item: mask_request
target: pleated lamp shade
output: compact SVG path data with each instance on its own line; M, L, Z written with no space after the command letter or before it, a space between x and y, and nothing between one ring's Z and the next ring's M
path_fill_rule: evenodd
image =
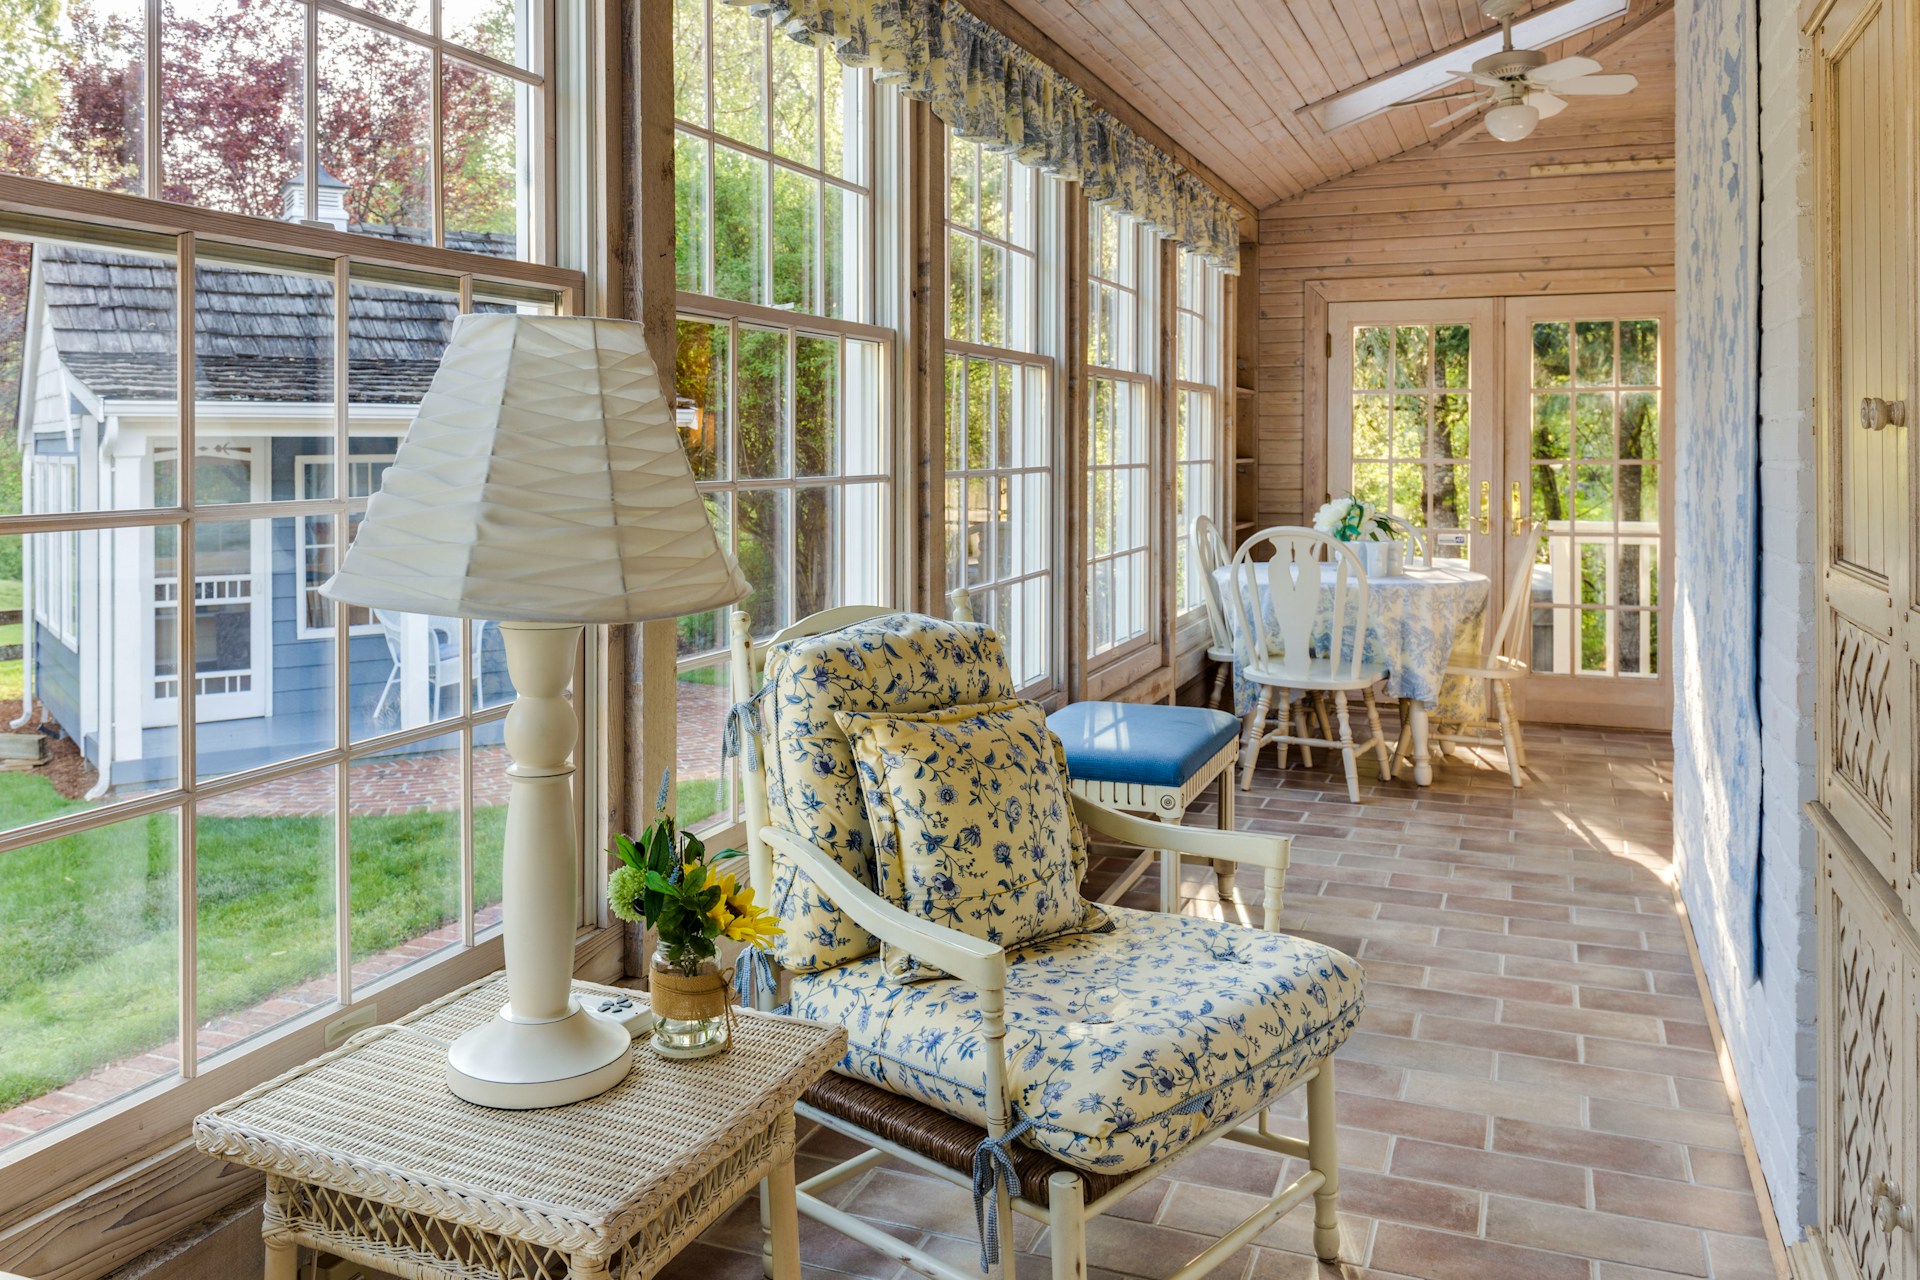
M638 324L617 320L502 314L460 316L436 374L338 572L321 590L340 602L419 613L508 621L616 624L694 614L738 601L750 590L715 535L680 441L672 406Z

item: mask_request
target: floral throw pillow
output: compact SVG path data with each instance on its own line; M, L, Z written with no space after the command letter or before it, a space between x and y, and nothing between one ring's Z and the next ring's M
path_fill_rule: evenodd
M1070 809L1064 754L1037 704L1019 699L908 714L838 712L835 716L851 744L874 834L878 894L912 914L1010 949L1055 936L1110 927L1106 914L1080 896L1088 856L1083 834ZM938 968L887 944L882 950L887 975L898 982L945 976Z

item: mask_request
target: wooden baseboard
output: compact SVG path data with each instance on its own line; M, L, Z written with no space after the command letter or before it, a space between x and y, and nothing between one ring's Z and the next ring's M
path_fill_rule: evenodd
M1759 1214L1777 1280L1826 1280L1818 1273L1796 1273L1790 1262L1788 1249L1777 1219L1752 1134L1741 1091L1696 940L1676 867L1671 883L1676 911L1679 915L1693 973L1703 1001L1711 1042L1727 1092L1753 1190L1759 1202Z

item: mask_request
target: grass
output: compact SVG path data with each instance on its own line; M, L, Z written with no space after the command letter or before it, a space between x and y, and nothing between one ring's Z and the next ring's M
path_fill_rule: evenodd
M22 660L16 659L0 663L0 699L18 699L23 695ZM23 589L21 581L0 579L0 611L9 611L23 608ZM18 623L0 627L0 646L21 644L23 627Z
M723 800L720 779L716 778L678 780L675 785L675 811L677 822L682 829L690 829L699 826L720 811Z
M164 813L37 844L0 856L0 1109L43 1094L104 1064L164 1044L177 1034L179 929L177 820ZM324 817L202 818L196 843L198 904L197 1013L202 1021L246 1008L334 970L333 821ZM355 960L384 951L455 919L459 904L458 816L449 812L352 819L352 949ZM38 820L86 807L60 797L43 777L0 773L0 810L14 823ZM480 809L475 816L476 902L498 901L505 808Z

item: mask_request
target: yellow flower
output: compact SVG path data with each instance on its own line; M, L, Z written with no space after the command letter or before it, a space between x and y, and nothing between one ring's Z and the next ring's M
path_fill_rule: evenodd
M732 904L739 891L735 877L726 873L712 873L708 881L709 887L718 887L722 893L707 913L719 931L725 934L733 922L734 912Z
M771 915L753 902L753 890L750 886L742 888L729 875L724 902L733 919L723 927L724 936L763 949L776 937L782 934L783 930Z

